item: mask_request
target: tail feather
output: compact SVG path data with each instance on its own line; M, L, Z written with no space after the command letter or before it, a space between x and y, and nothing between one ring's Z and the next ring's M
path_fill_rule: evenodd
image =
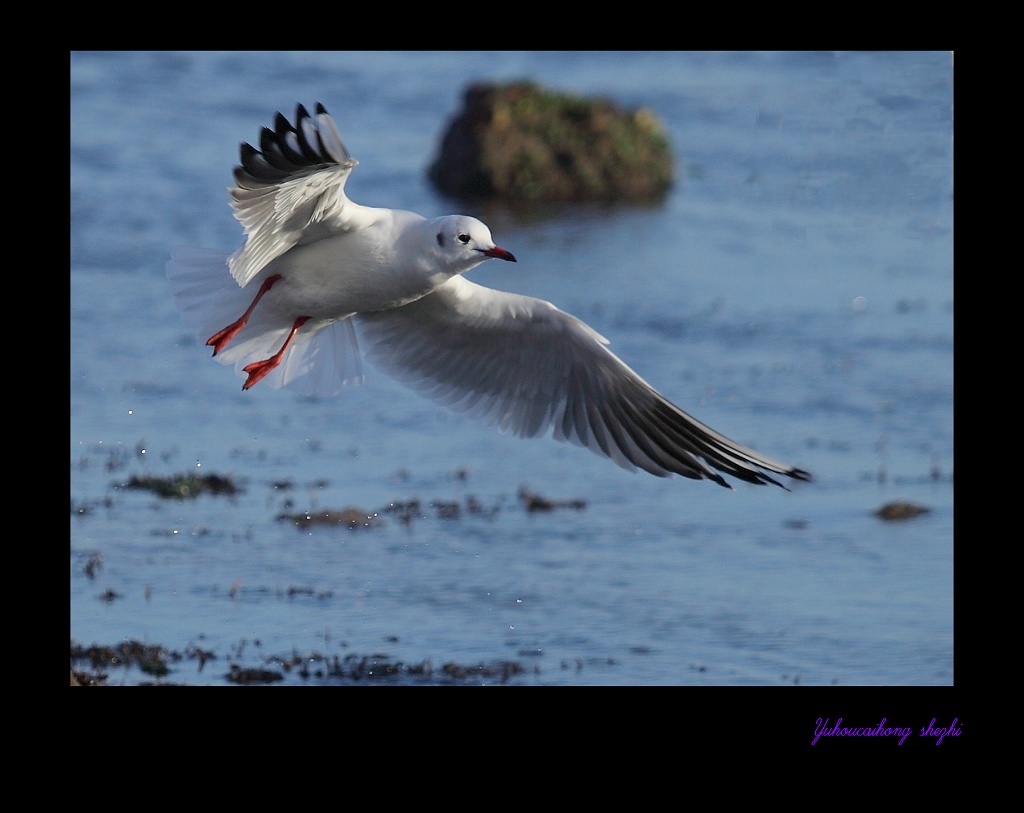
M221 251L192 248L175 248L165 270L183 320L203 344L212 335L238 318L250 304L258 286L252 284L240 289L228 271L228 254ZM286 387L304 395L336 395L342 385L359 385L364 380L357 337L350 318L338 320L309 320L294 338L280 365L262 380L274 388ZM237 376L247 378L243 368L250 363L268 358L280 348L291 327L293 318L285 318L270 309L257 306L246 326L225 349L214 357L220 363L233 365Z

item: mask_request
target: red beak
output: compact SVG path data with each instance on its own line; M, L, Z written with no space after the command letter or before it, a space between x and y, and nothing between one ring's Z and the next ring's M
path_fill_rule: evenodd
M488 257L501 259L507 261L516 262L516 259L514 255L508 251L497 246L487 250L483 250L482 253Z

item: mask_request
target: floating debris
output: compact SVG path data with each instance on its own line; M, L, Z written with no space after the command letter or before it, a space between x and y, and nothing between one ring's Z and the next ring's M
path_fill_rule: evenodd
M390 503L384 510L385 512L396 516L397 520L401 523L408 526L414 518L420 516L421 510L421 503L417 498L412 500L395 502Z
M433 504L439 518L446 519L457 519L461 514L461 504L456 501L435 501Z
M333 591L318 591L310 587L291 586L284 592L288 599L293 599L297 597L303 597L315 599L321 601L329 599L333 597Z
M83 517L92 514L97 507L103 507L108 509L113 507L113 500L108 496L99 499L86 502L76 502L73 498L71 501L71 514Z
M492 518L498 514L500 510L500 506L496 504L488 508L483 505L478 498L473 495L468 495L465 502L467 512L471 514L483 516L488 518Z
M375 527L383 525L383 521L376 513L372 513L353 507L349 507L341 511L333 510L327 510L316 512L304 512L293 514L280 514L275 518L279 521L289 521L294 523L298 528L303 529L316 525L324 525L329 526L342 525L351 529Z
M443 674L455 680L463 681L474 678L481 677L489 679L498 678L501 683L505 683L512 677L525 671L523 666L515 661L499 661L493 664L479 664L471 666L463 666L453 663L445 663L441 670Z
M70 686L101 686L105 685L109 675L103 673L91 674L84 672L77 672L72 669L70 675Z
M580 499L568 500L549 500L523 487L519 492L519 497L528 512L552 511L558 508L569 508L577 510L581 510L585 509L587 504L585 500Z
M166 477L156 476L132 476L124 488L148 490L163 498L186 499L194 498L203 493L218 495L234 496L242 491L233 479L215 474L206 475L190 474L179 474Z
M129 640L115 647L94 646L85 648L71 642L71 663L86 662L94 669L136 666L144 673L157 677L162 677L170 673L169 662L181 660L182 656L177 653L173 653L160 646L147 645L135 640ZM73 670L80 683L87 685L95 685L105 683L106 675L97 675L89 676Z
M103 554L97 554L92 556L91 556L84 567L84 572L90 580L95 578L97 571L102 568L104 560Z
M240 685L254 685L252 684L264 685L283 680L285 676L281 673L276 671L259 668L242 668L235 664L230 665L230 672L225 676L228 681Z
M883 506L875 511L874 514L884 520L891 521L903 521L920 515L929 512L929 508L906 501L894 501Z

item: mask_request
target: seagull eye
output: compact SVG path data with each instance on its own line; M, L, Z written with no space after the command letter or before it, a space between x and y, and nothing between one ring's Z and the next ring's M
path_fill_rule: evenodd
M457 239L463 244L467 244L470 240L470 236L465 233L461 233L457 235Z

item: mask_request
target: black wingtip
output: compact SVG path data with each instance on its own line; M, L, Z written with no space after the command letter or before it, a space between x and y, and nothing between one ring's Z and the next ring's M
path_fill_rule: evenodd
M315 105L316 115L312 117L304 104L297 103L294 124L279 110L274 117L273 128L264 127L260 130L258 148L243 142L240 146L240 165L235 170L236 185L245 188L258 184L263 185L279 183L298 172L318 169L334 163L348 169L357 163L350 157L323 104L318 101ZM328 128L327 138L322 128Z
M799 481L809 481L813 479L810 473L800 469L793 468L783 473L787 476ZM780 487L789 492L792 490L786 485L762 473L761 477L765 478L759 484L771 483Z
M275 117L275 129L277 133L294 132L294 128L285 116L278 110Z

